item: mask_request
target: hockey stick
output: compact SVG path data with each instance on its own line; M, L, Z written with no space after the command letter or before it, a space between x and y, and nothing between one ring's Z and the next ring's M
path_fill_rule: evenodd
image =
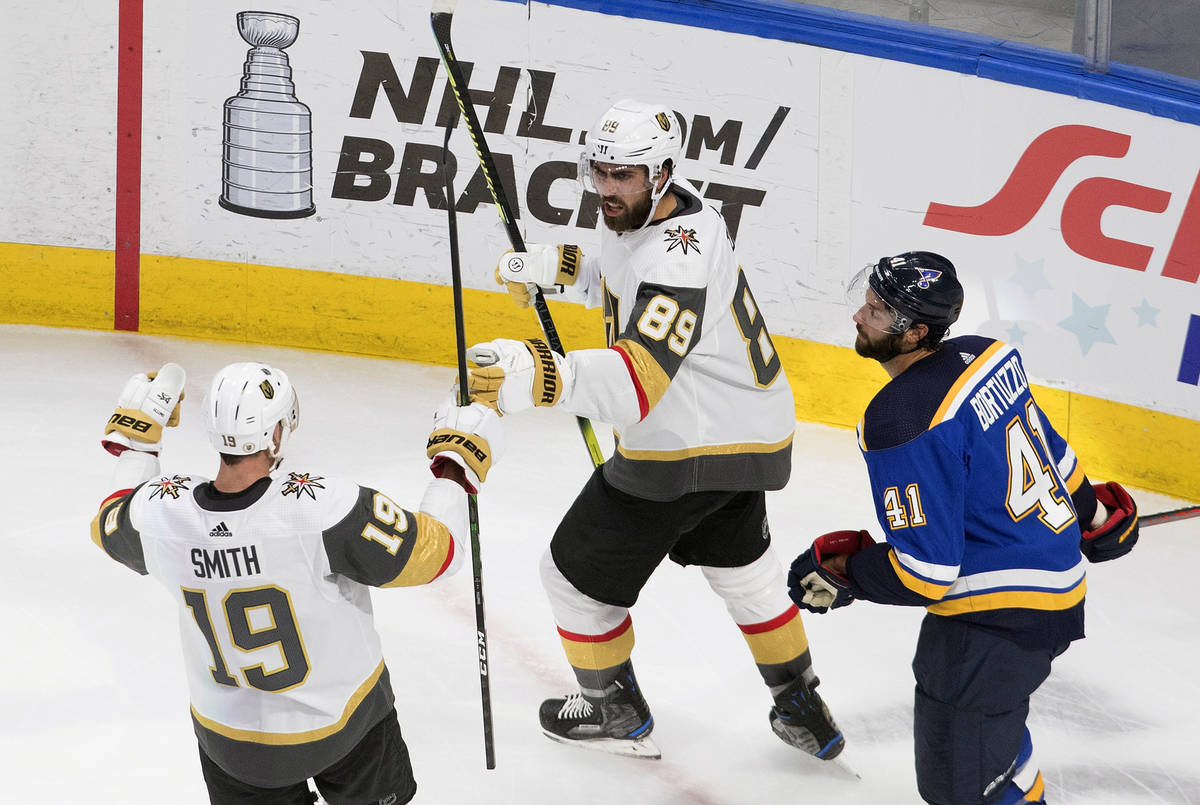
M1139 517L1140 525L1144 527L1167 523L1196 517L1200 517L1200 505L1186 507L1178 509L1159 512Z
M513 250L522 252L526 250L523 238L516 224L495 167L493 158L484 136L484 132L469 96L469 89L453 51L451 40L451 29L456 0L434 0L430 14L431 24L450 85L475 148L482 171ZM531 290L533 304L548 345L558 354L565 353L541 289L534 285ZM581 415L575 418L594 466L600 466L604 459L590 421ZM453 205L453 200L448 198L448 204Z
M495 769L495 760L488 666L487 640L482 583L482 570L477 499L476 494L468 494L468 510L473 576L479 670L486 769ZM461 275L458 248L457 226L454 204L453 180L449 157L449 141L454 125L452 120L446 127L443 155L443 164L448 214L449 240L455 325L459 396L459 405L470 405L467 369Z

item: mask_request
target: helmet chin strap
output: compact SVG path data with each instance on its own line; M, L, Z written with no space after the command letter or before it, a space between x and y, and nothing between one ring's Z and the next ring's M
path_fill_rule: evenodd
M635 229L639 229L643 228L649 224L653 218L659 202L666 194L671 184L671 176L674 166L672 165L669 173L664 162L655 181L664 180L660 190L652 190L649 208L646 218Z
M279 429L278 442L276 446L274 439L271 446L267 448L268 455L272 460L270 471L273 472L279 467L283 459L284 449L291 430L282 419L275 425Z

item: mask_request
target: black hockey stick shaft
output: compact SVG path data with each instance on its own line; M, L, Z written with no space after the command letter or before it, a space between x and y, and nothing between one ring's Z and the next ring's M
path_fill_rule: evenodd
M1141 526L1150 526L1172 522L1191 518L1200 517L1200 505L1187 507L1140 516L1139 521Z
M434 0L431 10L431 24L449 83L474 146L482 171L513 250L525 252L525 244L502 186L480 122L469 97L469 88L454 54L451 42L451 29L456 0ZM535 311L549 347L559 354L565 354L543 293L534 285L531 294ZM576 416L577 423L594 466L602 464L604 459L590 421L583 416Z
M482 568L477 499L476 494L468 494L468 511L474 591L475 616L477 633L476 642L480 684L486 769L495 769L495 757L490 693L489 664L482 581ZM454 121L446 127L443 155L443 164L448 214L449 240L455 325L459 396L459 406L470 405L467 369L461 274L458 247L457 225L454 204L453 179L449 156L449 141Z

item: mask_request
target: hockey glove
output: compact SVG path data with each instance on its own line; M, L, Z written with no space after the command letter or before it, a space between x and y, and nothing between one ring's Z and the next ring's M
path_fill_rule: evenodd
M135 375L127 382L118 400L115 412L110 418L105 429L102 444L112 455L119 455L127 449L156 454L160 451L163 427L172 427L178 425L180 414L179 402L184 398L185 370L177 364L167 363L159 371Z
M474 345L467 352L467 358L479 367L470 370L468 382L471 400L483 403L496 409L502 414L509 414L525 410L535 406L553 406L558 402L571 378L570 369L563 357L553 352L543 340L535 338L523 340L499 339Z
M558 245L526 244L526 252L510 251L501 256L495 271L496 282L505 286L517 307L528 308L532 303L531 291L535 285L546 291L561 290L563 286L571 285L575 282L583 254L577 245Z
M503 452L504 436L497 413L491 408L480 403L458 406L456 398L448 398L435 413L433 429L427 441L427 456L433 460L429 468L436 477L453 477L453 473L447 471L446 463L458 465L464 471L466 483L462 484L468 493L477 494L490 469Z
M1091 562L1101 562L1119 558L1132 550L1139 537L1139 523L1136 505L1129 493L1119 483L1111 482L1094 486L1097 502L1107 510L1107 517L1097 525L1095 518L1090 527L1082 531L1081 552Z
M788 576L789 595L797 605L809 611L821 614L852 603L853 597L849 588L849 579L833 571L822 563L831 556L854 554L875 542L867 531L842 530L829 533L817 538L809 549L798 556L791 566Z

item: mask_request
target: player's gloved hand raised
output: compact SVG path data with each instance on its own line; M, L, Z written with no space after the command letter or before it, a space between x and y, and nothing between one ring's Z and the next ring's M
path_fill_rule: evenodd
M176 363L166 363L159 371L134 375L126 384L119 397L115 411L107 423L102 444L112 455L119 455L127 449L156 454L160 450L163 427L172 427L178 425L180 414L179 402L184 398L185 370Z
M853 597L849 588L849 579L822 564L832 556L854 554L875 542L866 530L843 530L825 534L815 540L810 548L798 556L791 566L788 576L789 595L797 605L812 612L823 614L831 608L838 608L852 603Z
M499 459L504 447L504 434L496 411L480 402L460 407L456 397L450 397L440 405L435 414L433 429L427 441L427 456L432 459L430 469L436 477L448 477L460 483L467 492L474 494L479 491L492 465ZM447 464L456 465L461 471L452 470Z
M495 270L496 282L505 286L517 307L528 308L532 303L531 287L536 286L546 291L558 290L575 282L582 257L579 247L574 245L526 244L526 252L509 251L502 255Z
M467 350L467 358L479 367L470 369L468 378L470 398L495 408L502 414L509 414L525 410L535 406L553 406L559 401L567 385L572 379L570 367L563 357L552 351L543 340L535 338L523 340L500 339L475 345Z
M1082 530L1080 550L1090 562L1101 562L1119 558L1132 550L1139 537L1139 523L1136 505L1129 493L1118 483L1112 481L1094 487L1097 502L1103 506L1097 519L1104 518L1098 525L1094 519L1092 524Z

